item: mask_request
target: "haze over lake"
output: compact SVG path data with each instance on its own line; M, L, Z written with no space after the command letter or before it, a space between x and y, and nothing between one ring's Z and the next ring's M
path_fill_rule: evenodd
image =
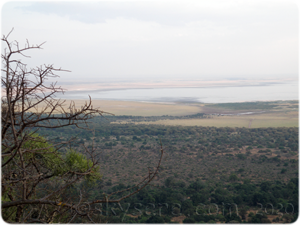
M152 102L192 102L215 103L237 102L252 101L263 101L286 100L298 100L298 81L288 81L280 83L274 83L251 85L227 86L218 86L196 87L175 87L153 88L130 88L108 89L68 91L64 95L60 95L57 97L68 99L87 99L89 94L93 99L108 100L139 101Z

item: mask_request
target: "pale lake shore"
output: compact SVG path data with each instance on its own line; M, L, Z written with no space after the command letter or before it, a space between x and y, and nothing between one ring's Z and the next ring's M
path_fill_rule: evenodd
M299 116L298 109L298 105L297 101L278 101L278 106L273 109L263 111L256 109L232 109L216 107L211 107L211 104L179 102L170 104L171 103L160 103L142 102L128 101L106 100L92 100L93 108L97 108L110 114L103 114L104 116L111 114L118 116L124 115L131 116L161 116L165 115L172 116L180 116L191 115L199 113L204 113L210 115L205 119L164 119L153 122L133 122L137 124L155 124L177 126L177 125L186 126L196 126L235 127L246 127L250 128L269 127L298 127ZM77 110L87 102L87 100L65 100L64 109L67 110L71 102L75 103ZM134 121L128 120L129 121L124 120L119 123L131 123ZM40 111L43 106L41 105L39 109ZM249 112L256 112L254 113L247 113Z

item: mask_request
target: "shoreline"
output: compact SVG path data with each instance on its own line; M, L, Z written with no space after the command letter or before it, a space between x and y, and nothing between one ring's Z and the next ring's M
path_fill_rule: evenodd
M141 103L160 104L173 104L171 105L178 104L203 104L208 105L219 104L238 103L247 103L260 102L264 103L269 102L275 102L273 103L280 102L299 102L299 99L279 100L275 100L271 99L267 100L250 100L238 101L218 102L203 102L199 101L185 100L181 99L170 101L161 101L141 100L132 100L112 99L108 99L92 98L91 96L92 102L96 101L111 102L109 101L116 102L132 102ZM78 98L74 99L66 98L57 98L57 99L69 101L89 101L89 98Z
M298 79L294 78L276 79L262 79L254 78L252 79L227 79L209 80L190 79L186 80L182 79L162 80L156 79L148 81L144 80L113 81L108 81L104 82L102 81L88 82L84 81L70 82L60 82L61 85L64 85L69 92L80 92L84 93L87 92L112 91L118 90L139 89L154 89L177 88L220 88L237 87L260 86L267 86L281 84L298 82Z
M151 122L137 122L136 124L150 124L178 126L196 126L235 127L249 127L250 123L251 128L266 127L280 127L284 126L291 127L298 126L298 100L288 101L281 100L273 101L275 106L267 109L261 109L258 107L268 107L267 101L259 101L262 102L266 102L266 104L243 104L244 102L239 106L230 107L230 105L220 106L217 107L212 104L197 103L178 103L170 104L162 103L142 102L110 100L100 100L96 99L92 101L93 108L97 108L105 112L118 116L140 116L144 117L155 116L184 116L193 115L199 113L203 113L208 115L208 117L204 119L190 118L192 119L180 119L164 118ZM71 102L74 102L77 109L89 101L80 99L74 100L60 99L65 100L64 109L66 110ZM131 118L127 121L123 120L115 123L132 123ZM42 104L39 107L40 110L43 106Z

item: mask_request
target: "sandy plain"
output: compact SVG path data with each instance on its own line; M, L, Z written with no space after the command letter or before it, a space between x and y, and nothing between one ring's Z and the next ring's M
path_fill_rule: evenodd
M144 116L157 116L168 115L175 116L196 114L202 111L201 107L191 105L183 104L178 104L156 103L141 102L125 101L99 100L92 100L93 108L98 108L106 112L116 115L121 115ZM84 105L88 101L84 100L65 100L64 105L64 109L68 109L71 102L74 102L77 109ZM39 108L45 107L45 103L41 103Z
M298 112L278 113L272 113L260 114L237 116L238 115L230 116L212 116L212 118L196 119L177 119L171 120L169 119L150 122L135 122L135 124L151 124L170 125L174 126L178 125L185 126L203 126L226 127L247 127L252 128L271 127L298 127ZM250 120L252 125L249 126ZM126 123L125 121L120 123Z
M223 116L219 115L209 115L210 118L190 119L166 119L149 122L134 122L137 124L150 124L171 125L175 126L179 125L184 126L196 126L235 127L246 127L250 128L269 127L298 127L299 115L298 110L284 107L284 108L277 109L262 113L246 115L227 115ZM175 116L190 115L198 113L205 113L209 114L214 113L239 113L243 111L239 110L234 110L209 107L205 104L193 103L178 103L174 104L125 101L99 100L93 100L92 103L93 107L115 115L150 116L160 116L164 115ZM65 100L64 107L66 110L73 101L78 109L88 101L84 100ZM115 123L132 123L132 121L123 120ZM39 105L40 109L44 106L43 105Z

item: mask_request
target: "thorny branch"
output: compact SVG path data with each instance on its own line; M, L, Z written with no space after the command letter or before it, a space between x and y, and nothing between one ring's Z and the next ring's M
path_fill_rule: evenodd
M74 125L79 128L88 129L89 120L95 116L107 113L97 108L93 108L91 99L78 109L73 102L67 107L65 101L55 98L56 93L64 93L65 90L55 83L49 83L47 79L58 78L57 72L70 72L60 68L56 68L51 65L45 65L30 69L16 56L29 57L26 52L30 50L41 49L44 43L37 45L31 45L27 39L25 46L21 47L17 41L9 42L9 36L13 30L1 39L6 47L1 56L3 65L2 70L1 83L2 87L1 110L2 165L2 217L9 222L35 223L72 222L78 217L86 217L87 221L94 223L92 216L93 212L90 206L100 203L118 203L140 191L148 185L157 175L162 161L164 150L161 144L160 158L158 164L153 171L149 170L148 174L138 183L129 188L106 195L102 198L83 203L89 206L85 212L79 211L83 200L81 192L79 201L76 205L70 198L62 202L64 192L67 188L89 176L93 176L97 172L98 164L97 153L94 147L90 149L85 147L86 157L90 162L84 171L67 167L68 163L65 158L60 155L59 150L71 143L74 139L50 145L47 140L37 135L39 128L59 128ZM115 197L122 193L121 197Z

